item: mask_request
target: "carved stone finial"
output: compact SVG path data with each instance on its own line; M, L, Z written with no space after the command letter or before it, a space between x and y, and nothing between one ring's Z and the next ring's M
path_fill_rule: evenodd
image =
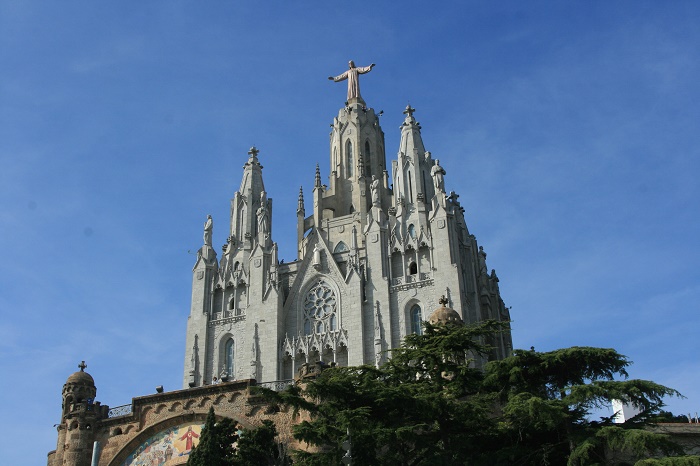
M78 366L79 367L81 372L84 372L85 368L87 368L87 364L86 366L84 359Z
M321 182L320 169L318 163L316 164L315 179L315 187L321 187Z
M298 199L298 205L297 212L303 212L304 210L304 203L303 188L301 185L300 187Z
M416 110L416 109L411 107L409 103L406 108L403 112L405 114L410 118L412 118L413 114Z
M442 295L438 302L443 306L441 307L446 307L449 302L445 295Z
M247 153L253 157L257 157L259 150L254 146L253 145Z

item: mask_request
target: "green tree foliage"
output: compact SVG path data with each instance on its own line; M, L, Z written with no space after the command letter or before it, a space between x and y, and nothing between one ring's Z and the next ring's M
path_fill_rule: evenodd
M238 441L236 454L233 456L231 464L237 466L285 466L291 464L290 460L287 455L285 446L277 440L277 431L273 422L269 420L264 420L263 425L253 429L244 429Z
M650 381L638 380L614 380L618 378L626 379L629 360L612 349L585 347L573 347L547 352L516 350L512 356L503 360L490 362L487 366L484 388L498 395L501 411L500 426L506 447L499 452L504 464L538 465L543 463L577 465L602 464L615 464L617 457L638 458L659 453L667 455L683 453L677 445L669 441L667 437L644 429L645 418L659 411L665 396L681 396L677 391ZM612 424L612 417L604 417L597 421L589 421L591 411L609 406L614 398L642 409L644 415L623 424Z
M213 408L210 408L199 443L193 450L188 459L187 466L288 466L290 462L283 445L278 441L276 428L272 422L268 420L263 421L263 425L255 428L238 431L237 425L232 419L224 418L217 422Z
M295 465L339 465L344 452L341 445L351 431L353 465L363 465L565 465L625 464L653 454L681 454L681 450L665 436L644 429L644 419L658 411L665 396L679 395L675 390L644 380L626 380L629 360L612 349L574 347L545 353L519 350L504 360L491 362L481 371L472 364L476 355L488 354L490 349L481 343L505 327L492 321L474 325L460 326L426 325L423 335L408 335L403 344L381 368L370 366L329 368L314 379L281 393L268 392L266 396L273 402L286 404L308 414L308 419L295 426L294 436L315 448L296 452ZM644 415L622 424L613 424L611 418L589 421L590 414L595 409L608 406L614 398L644 409Z
M224 419L217 423L213 407L210 408L202 432L199 443L193 450L190 455L187 462L187 466L223 466L233 464L231 460L234 454L234 444L237 440L236 427L234 422L230 419Z
M676 415L669 411L661 410L657 414L648 417L649 420L655 423L689 423L688 418L684 415Z
M494 430L492 396L479 394L483 373L468 364L476 354L485 354L491 349L479 343L483 338L505 328L499 323L487 322L473 326L433 326L427 323L423 335L409 335L400 348L394 351L392 359L379 369L372 366L329 368L302 387L296 386L286 392L271 395L277 402L286 403L310 413L311 419L295 426L295 437L319 448L312 453L297 452L296 463L308 465L339 465L344 452L341 447L348 429L351 433L353 465L377 465L386 464L409 465L462 464L461 458L476 457L484 448L482 439Z
M638 461L634 466L700 466L700 456L684 456L680 457L675 457L652 459L647 459Z

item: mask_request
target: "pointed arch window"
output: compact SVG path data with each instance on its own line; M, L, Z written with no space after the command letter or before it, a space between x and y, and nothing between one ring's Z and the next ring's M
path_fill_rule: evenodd
M337 300L334 292L328 283L321 278L306 294L303 305L304 321L304 332L308 335L312 333L321 334L337 329L337 315L336 306Z
M412 239L415 239L416 237L415 228L414 224L410 224L408 228L408 233Z
M410 316L411 332L415 334L422 335L422 314L420 306L416 304L416 305L412 306L410 310Z
M347 177L349 178L353 176L353 148L352 143L349 139L346 143L346 157Z
M365 172L367 177L371 178L372 175L371 170L371 152L369 140L365 142L364 151L364 159L366 162Z
M236 234L238 238L242 239L244 235L245 222L246 216L246 210L245 206L242 205L240 208Z
M348 251L349 249L346 244L342 241L340 241L335 247L333 252L335 253L339 253Z
M417 266L416 262L411 262L409 265L409 275L416 275L417 273Z
M225 347L225 366L226 372L229 377L234 377L234 353L235 349L234 340L231 338L227 340Z

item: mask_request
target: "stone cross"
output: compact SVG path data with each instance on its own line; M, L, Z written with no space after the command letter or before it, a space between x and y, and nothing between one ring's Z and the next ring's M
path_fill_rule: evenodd
M82 373L87 366L85 363L84 359L78 366L80 369Z

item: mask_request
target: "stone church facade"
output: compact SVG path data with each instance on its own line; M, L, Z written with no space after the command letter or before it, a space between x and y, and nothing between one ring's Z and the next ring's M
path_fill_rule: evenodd
M330 136L328 184L324 184L317 165L313 188L307 192L308 206L300 189L296 214L298 255L294 262L280 262L271 223L273 202L266 195L258 149L250 149L239 188L233 195L227 229L228 238L219 258L212 245L213 221L209 216L204 227L204 237L192 273L192 297L187 329L182 390L136 397L130 405L111 408L96 401L97 389L84 364L64 384L56 450L48 453L48 466L88 466L93 462L102 466L182 465L195 444L210 406L221 417L230 417L246 428L258 425L266 418L275 422L282 438L294 447L290 429L299 419L250 395L249 386L262 383L272 388L283 388L303 367L305 371L332 363L342 365L381 364L408 333L422 332L421 325L440 304L449 306L465 323L491 319L509 321L509 313L501 298L496 273L487 269L486 256L467 227L458 195L445 189L446 171L424 146L420 126L410 105L404 112L397 158L387 165L384 134L377 115L360 97L358 75L371 71L370 67L349 70L334 81L348 80L348 99L333 119ZM508 330L488 342L494 348L488 359L504 358L513 350Z
M381 364L390 349L399 346L405 334L422 331L420 326L443 294L466 323L490 319L510 321L509 312L501 298L496 271L488 272L485 253L468 229L457 193L445 191L445 170L425 147L413 107L405 108L397 159L391 162L391 176L385 153L385 139L377 113L366 105L358 90L356 97L351 97L332 120L329 155L331 172L325 185L317 165L314 186L307 196L300 188L296 215L298 258L292 263L280 263L271 223L272 199L267 199L258 149L250 148L240 184L231 201L228 237L219 259L211 243L212 218L205 225L204 240L193 269L191 310L188 320L184 367L183 388L204 386L216 377L225 380L254 379L260 381L290 380L300 364L318 361L343 365ZM494 348L491 358L502 358L510 354L512 342L508 331L489 342Z

